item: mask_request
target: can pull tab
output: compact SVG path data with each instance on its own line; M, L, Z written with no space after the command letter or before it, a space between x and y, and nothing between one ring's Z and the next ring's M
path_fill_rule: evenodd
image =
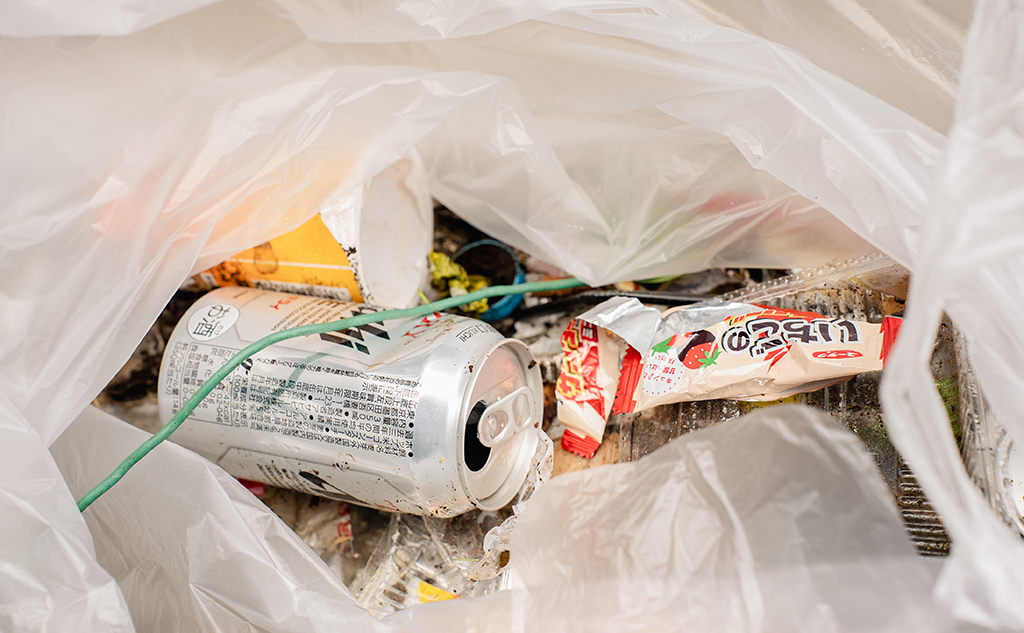
M491 404L484 411L481 416L477 431L478 438L484 446L492 448L506 441L522 430L534 424L534 396L529 387L525 386L515 390Z

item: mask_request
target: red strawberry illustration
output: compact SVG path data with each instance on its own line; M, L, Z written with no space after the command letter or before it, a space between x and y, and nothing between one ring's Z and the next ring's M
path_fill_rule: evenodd
M715 343L715 336L707 331L701 330L694 333L678 356L679 360L685 367L695 370L714 365L721 351Z

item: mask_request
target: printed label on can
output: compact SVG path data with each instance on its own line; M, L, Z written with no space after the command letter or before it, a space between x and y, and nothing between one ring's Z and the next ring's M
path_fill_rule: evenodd
M267 334L314 323L325 323L363 314L378 312L377 308L364 305L340 303L330 300L299 295L264 294L255 298L236 328L240 338L247 341L254 341ZM357 353L354 357L362 362L376 344L375 353L381 353L380 343L386 344L392 340L385 323L364 325L319 335L319 340L342 345ZM277 346L313 351L316 347L315 339L296 338L281 342Z
M205 307L193 314L188 323L188 332L194 340L205 341L216 339L233 326L238 321L240 314L239 308L226 303L217 303Z
M298 362L274 357L254 356L246 361L213 390L191 415L192 419L321 442L343 449L406 457L413 457L414 422L420 385L417 381L333 367L326 363ZM162 378L163 395L170 398L172 415L219 368L234 354L234 350L205 344L178 341L167 349L168 360Z
M368 502L353 491L371 489L381 478L375 473L361 472L353 469L354 464L342 458L334 464L324 464L256 451L231 447L219 461L219 465L227 471L268 483L275 486L296 490L349 503L373 507L388 511L400 511L401 507L413 502L407 499L416 486L407 478L394 475L386 482L397 492L398 505L392 502ZM341 481L336 480L339 473L344 475ZM338 487L339 482L346 490Z

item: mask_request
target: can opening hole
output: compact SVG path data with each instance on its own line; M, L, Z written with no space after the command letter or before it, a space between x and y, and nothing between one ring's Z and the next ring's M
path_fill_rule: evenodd
M467 419L464 441L464 455L467 468L473 472L481 470L488 461L491 449L480 442L478 436L478 425L487 405L484 401L479 401L474 406Z

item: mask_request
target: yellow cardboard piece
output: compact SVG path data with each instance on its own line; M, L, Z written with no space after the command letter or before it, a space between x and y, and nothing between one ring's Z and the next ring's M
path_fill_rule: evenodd
M225 286L246 286L295 293L299 293L345 301L361 302L363 298L354 270L345 251L330 232L318 214L303 225L289 233L236 255L221 264L196 275L195 282L202 289Z

